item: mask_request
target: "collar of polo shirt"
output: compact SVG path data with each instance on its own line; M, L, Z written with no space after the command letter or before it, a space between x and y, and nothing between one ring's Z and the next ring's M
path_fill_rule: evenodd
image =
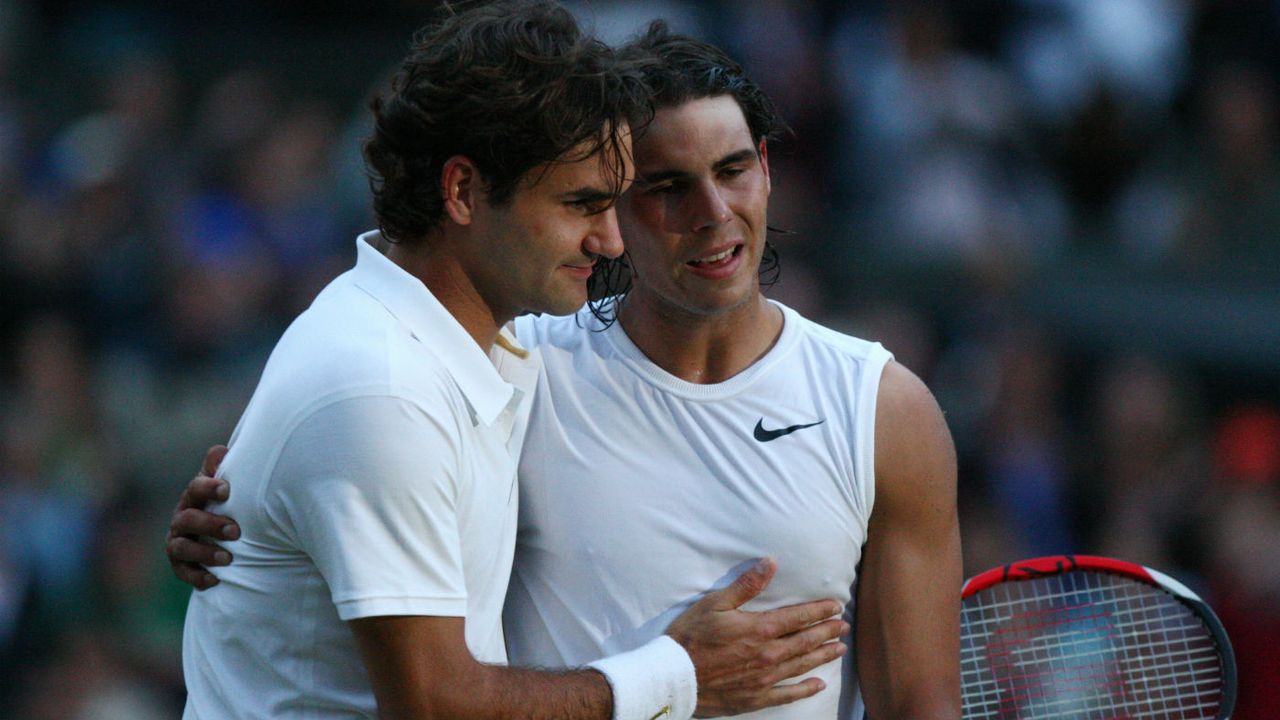
M516 389L501 377L488 357L461 325L434 296L421 281L401 268L377 250L375 246L381 239L380 231L362 233L357 239L357 257L355 284L379 302L411 332L413 336L424 348L441 361L471 407L474 418L490 426L512 399Z

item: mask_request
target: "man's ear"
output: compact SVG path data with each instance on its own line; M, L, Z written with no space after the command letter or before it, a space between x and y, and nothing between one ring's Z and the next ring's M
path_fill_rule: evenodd
M470 159L462 155L455 155L446 160L441 170L441 186L445 213L458 225L467 225L471 223L480 191L480 178L478 169Z
M758 148L758 154L764 175L766 186L766 193L771 192L771 183L768 164L767 142L767 138L761 138Z

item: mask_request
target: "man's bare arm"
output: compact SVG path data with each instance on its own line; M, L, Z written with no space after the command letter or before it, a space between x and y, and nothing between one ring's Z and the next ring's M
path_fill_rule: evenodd
M777 569L774 561L765 559L722 590L710 592L674 620L666 632L689 653L698 681L697 716L706 717L736 714L803 699L825 689L822 682L814 677L792 685L777 686L777 682L803 674L844 654L845 645L835 640L850 628L834 617L841 609L834 600L816 601L763 612L746 612L739 608L766 588ZM240 536L235 520L206 511L207 504L228 498L231 483L213 477L227 448L217 445L208 451L202 471L186 487L173 515L165 550L176 577L202 591L218 582L206 568L229 564L232 557L216 558L215 553L224 550L208 541L213 537L232 540ZM515 685L504 690L509 693L519 692L519 687L543 688L545 682L566 683L559 696L572 708L575 702L591 702L595 679L604 679L595 671L543 672L532 670L497 668L499 676L509 672ZM417 667L413 658L394 658L373 645L378 657L404 672ZM382 634L376 630L401 623L368 621L372 641ZM492 674L469 655L459 669L477 665ZM391 698L394 707L404 704L403 699ZM429 698L419 698L416 702L435 703ZM425 646L409 643L420 653ZM522 710L514 716L531 717ZM424 620L418 617L395 620Z
M885 368L878 398L875 432L876 494L858 583L855 657L869 718L960 718L959 639L959 589L962 579L959 526L956 505L956 461L951 437L938 405L922 382L902 366L892 362Z
M481 664L473 658L465 645L463 617L374 617L351 622L377 701L381 718L436 718L609 719L613 713L612 690L604 676L593 670L546 671ZM759 593L772 577L774 567L766 562L722 590L709 593L672 624L697 668L699 683L698 717L742 713L809 697L824 688L820 681L810 679L794 685L774 686L777 682L835 659L843 652L843 643L828 641L845 629L840 621L829 619L839 606L833 601L804 604L761 613L744 613L737 607Z
M409 617L372 617L350 622L367 670L378 705L379 717L385 720L447 718L456 720L522 718L533 720L573 719L598 720L612 717L612 692L603 674L588 669L556 673L488 665L475 661L465 644L463 617Z

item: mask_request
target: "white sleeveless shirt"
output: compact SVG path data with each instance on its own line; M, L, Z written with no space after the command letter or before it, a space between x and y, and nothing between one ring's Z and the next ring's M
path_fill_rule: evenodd
M709 588L723 587L761 556L775 557L780 567L771 585L745 609L761 610L821 598L835 598L846 605L846 618L851 620L856 574L874 498L874 418L880 375L891 356L882 346L825 329L781 305L785 324L776 345L753 365L727 381L708 385L691 384L669 374L648 360L617 323L605 330L585 309L572 317L523 317L516 321L519 342L541 352L543 363L520 467L520 519L514 569L504 613L510 660L514 665L573 666L639 646L664 632L669 623ZM851 653L810 673L825 680L828 689L808 699L741 717L780 719L862 717Z

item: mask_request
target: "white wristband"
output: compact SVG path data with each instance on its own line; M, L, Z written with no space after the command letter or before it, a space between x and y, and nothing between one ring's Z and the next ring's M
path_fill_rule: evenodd
M587 665L605 675L612 689L613 697L613 720L689 720L696 708L697 692L695 668L685 650L669 636L663 635L637 649L600 659Z

